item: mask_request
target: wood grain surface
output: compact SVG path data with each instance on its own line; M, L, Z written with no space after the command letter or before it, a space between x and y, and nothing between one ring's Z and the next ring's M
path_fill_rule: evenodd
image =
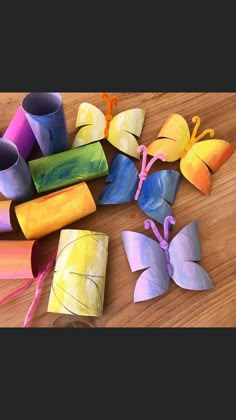
M68 327L72 328L87 327L236 327L236 165L236 152L211 178L212 185L210 197L205 196L182 176L176 199L172 208L176 223L170 235L170 239L192 220L196 218L199 224L202 258L201 265L209 274L214 284L214 288L208 291L190 291L181 289L172 280L168 291L164 295L145 302L133 303L133 291L140 272L131 273L120 237L121 230L131 230L144 233L152 238L152 233L144 230L143 223L146 217L135 202L120 205L98 206L95 213L69 226L69 228L94 230L107 233L110 238L103 317L99 319L47 313L47 308L52 278L52 271L44 283L41 298L31 323L31 327ZM186 118L191 130L193 126L191 117L198 114L201 118L201 130L213 127L217 138L228 140L236 149L236 93L143 93L111 92L118 96L119 104L113 111L113 115L130 108L141 107L146 110L146 118L139 143L147 145L154 140L157 133L170 113L180 113ZM35 282L27 290L0 306L0 327L22 327L26 313L34 297ZM99 99L99 93L62 93L67 126L71 143L76 132L75 123L78 107L81 102L90 102L106 113L106 104ZM25 94L24 92L16 93L0 93L0 133L3 134ZM45 261L50 251L58 246L60 230L40 240L41 250L41 262ZM0 298L15 288L21 286L25 280L0 280ZM104 184L104 178L88 182L95 201ZM158 161L152 170L163 169L179 169L179 162L165 163ZM109 163L117 150L104 139L102 143ZM22 232L1 234L1 239L24 239ZM41 155L37 148L32 152L32 159ZM142 162L136 161L136 165L139 170Z

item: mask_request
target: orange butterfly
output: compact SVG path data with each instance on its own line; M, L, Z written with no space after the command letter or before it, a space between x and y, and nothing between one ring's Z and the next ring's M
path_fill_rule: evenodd
M200 117L194 116L191 121L196 124L191 135L187 122L180 114L172 114L166 121L157 136L156 140L149 144L147 148L147 153L153 156L161 152L166 155L166 161L171 162L180 159L180 169L183 175L195 186L208 196L210 192L210 173L209 168L212 172L216 172L229 157L233 154L234 150L231 144L226 141L217 139L206 140L196 143L209 133L211 139L215 134L213 129L206 129L201 134L197 135L200 124Z

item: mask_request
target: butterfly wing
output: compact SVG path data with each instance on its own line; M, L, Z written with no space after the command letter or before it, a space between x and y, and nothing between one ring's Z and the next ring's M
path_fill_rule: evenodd
M213 287L212 281L206 271L198 264L193 261L200 261L201 257L199 233L197 221L194 220L184 227L173 239L170 243L169 248L170 260L173 271L172 277L176 284L185 289L194 290L205 290Z
M121 237L130 268L132 272L140 270L146 269L140 276L137 281L134 292L134 302L143 301L159 296L164 293L165 293L169 286L169 277L166 268L163 252L157 242L142 234L130 231L121 231Z
M181 115L177 114L171 114L166 121L157 136L156 140L149 144L147 148L147 153L153 156L160 152L165 153L166 157L166 161L171 162L178 160L183 152L186 148L188 143L190 140L190 133L188 125L185 119Z
M107 184L101 192L97 202L97 204L119 204L129 202L133 200L137 189L139 179L138 176L138 172L133 162L127 157L121 154L117 154L113 157L110 168L109 173L105 180Z
M106 125L106 120L104 114L95 106L91 104L87 103L81 103L79 107L76 122L76 128L80 128L77 133L72 144L71 148L75 148L85 144L104 139L104 132Z
M197 143L192 146L192 149L196 156L197 156L210 168L212 172L216 172L226 161L234 153L234 149L231 144L224 140L216 139L209 140L205 140Z
M140 137L142 130L144 122L145 116L145 110L139 108L135 108L120 113L113 118L110 123L108 135L108 141L115 147L126 154L138 159L140 158L140 154L137 151L138 143L135 137Z
M172 211L171 207L169 203L173 204L180 183L181 175L178 171L172 170L162 170L147 177L143 184L140 195L138 199L138 203L141 209L150 217L160 223L163 224L166 217L172 215Z
M181 171L186 178L195 186L203 192L204 194L209 195L210 191L210 172L208 167L215 173L232 154L234 150L230 143L223 140L213 139L211 140L207 140L194 144L185 156L185 157L181 159L180 167Z
M194 152L191 148L185 156L185 157L181 159L180 164L180 169L185 178L206 195L209 195L210 191L210 173L208 167L202 161Z

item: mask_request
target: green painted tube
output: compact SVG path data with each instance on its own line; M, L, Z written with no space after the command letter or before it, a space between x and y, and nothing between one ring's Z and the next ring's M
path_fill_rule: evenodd
M42 193L66 187L80 182L105 176L109 173L109 169L105 154L99 141L83 146L33 160L28 162L30 170L37 192Z

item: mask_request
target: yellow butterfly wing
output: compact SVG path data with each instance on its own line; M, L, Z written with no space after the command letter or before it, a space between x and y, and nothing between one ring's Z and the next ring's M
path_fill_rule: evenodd
M72 144L71 148L75 148L86 144L101 140L104 138L104 132L106 125L106 120L104 114L95 106L91 104L87 103L81 103L79 107L76 122L76 128L80 127L77 133Z
M138 159L140 158L140 153L137 152L138 144L136 137L140 137L142 130L144 122L145 116L145 109L135 108L120 113L113 118L110 123L108 134L108 141L115 147L128 155Z
M165 153L166 157L166 161L171 162L178 160L186 148L190 140L190 133L189 128L187 122L181 115L177 114L171 114L166 121L157 136L157 139L148 145L147 149L147 153L152 156L154 156L158 153Z
M194 144L191 148L187 153L184 158L181 159L180 166L181 171L185 178L189 180L192 184L202 191L204 194L209 195L210 193L210 172L208 168L210 168L212 172L216 172L223 164L232 154L234 150L230 143L223 140L215 139L207 140Z

